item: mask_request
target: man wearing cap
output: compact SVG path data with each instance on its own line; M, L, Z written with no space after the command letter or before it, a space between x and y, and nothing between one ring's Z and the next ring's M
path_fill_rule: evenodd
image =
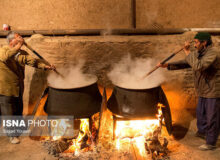
M24 85L24 73L25 65L27 65L38 68L43 69L47 69L52 70L56 68L53 65L51 66L45 64L32 57L26 52L23 50L21 50L21 48L24 43L24 41L22 37L18 34L11 32L7 35L7 40L9 45L4 47L0 48L0 107L1 115L5 116L18 115L16 116L22 115L23 109L22 97L23 93ZM8 135L10 139L10 142L15 144L19 143L19 139L14 135L9 133Z
M194 52L190 51L190 43L185 41L184 51L186 55L186 59L176 62L163 64L163 65L159 63L158 66L159 67L167 68L169 70L174 70L188 68L192 68L194 75L194 79L195 87L199 97L198 102L196 113L197 117L197 126L198 130L196 134L197 137L205 138L207 143L202 145L198 148L201 150L212 150L216 148L216 144L218 137L220 126L220 55L218 51L212 45L211 34L203 32L200 32L195 35L194 40L194 46L197 50Z

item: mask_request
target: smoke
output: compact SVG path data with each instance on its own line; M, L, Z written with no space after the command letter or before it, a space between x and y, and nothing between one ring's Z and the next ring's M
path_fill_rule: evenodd
M119 63L114 66L112 70L108 75L108 76L113 83L114 84L123 88L138 89L144 89L156 87L160 85L161 83L165 81L165 77L163 73L163 70L159 68L147 77L143 78L149 71L153 69L153 67L159 62L152 59L145 59L141 58L133 60L130 55L128 55L123 58Z
M85 74L82 72L82 68L84 63L85 62L81 61L76 65L67 67L59 68L57 70L62 76L59 75L54 72L51 71L47 78L48 82L48 85L55 88L69 89L74 88L78 88L86 86L91 84L97 81L97 77L89 74Z

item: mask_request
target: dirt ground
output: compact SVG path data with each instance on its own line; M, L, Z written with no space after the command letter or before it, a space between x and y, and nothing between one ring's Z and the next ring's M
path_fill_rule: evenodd
M184 136L184 128L181 128L181 126L176 126L176 128L174 130L174 135L177 137L173 139L173 137L169 139L169 143L168 148L171 152L170 155L170 160L219 160L220 154L220 140L218 140L217 147L219 147L215 150L211 151L201 151L197 148L201 145L205 143L205 140L198 138L194 136L195 132L191 131L187 131L189 132Z
M205 140L195 137L194 136L195 131L188 130L187 132L187 129L180 125L175 125L174 123L174 128L173 135L168 137L167 137L169 141L168 148L171 152L170 154L169 152L169 160L219 160L220 154L220 140L218 140L217 147L219 147L215 150L211 151L199 151L198 146L205 143ZM6 137L0 137L0 160L35 160L58 160L59 158L53 156L48 154L46 150L40 141L36 141L32 140L28 137L20 137L21 141L21 143L16 145L8 143L8 138Z
M48 155L46 150L43 147L41 143L41 142L32 140L28 137L20 137L21 141L21 143L16 145L8 143L8 138L6 137L0 137L0 160L54 160L58 159L52 156L53 155Z

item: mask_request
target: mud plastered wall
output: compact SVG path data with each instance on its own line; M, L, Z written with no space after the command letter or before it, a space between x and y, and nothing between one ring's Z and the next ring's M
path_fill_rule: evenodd
M193 38L194 33L179 34L181 35L145 36L95 36L85 37L81 36L71 37L46 37L39 35L35 35L25 40L38 52L51 63L52 63L58 67L76 63L80 59L86 60L83 69L84 73L88 73L96 75L98 78L98 83L103 86L112 87L112 82L108 79L107 74L111 71L113 66L119 62L123 57L129 54L131 55L132 59L139 58L146 58L144 59L152 58L159 62L161 60L165 58L175 51L182 47L184 41ZM178 119L184 119L187 115L192 114L195 109L197 98L194 89L193 78L191 69L172 71L164 70L167 79L162 85L168 99L171 109L174 121ZM27 66L26 69L24 101L25 108L24 110L24 114L29 114L33 111L33 107L44 89L47 85L47 81L46 79L47 73ZM214 35L213 40L216 46L220 46L220 37ZM179 53L172 61L183 59L185 57L184 53ZM0 39L0 44L2 45L6 44L4 39ZM182 113L186 111L186 115Z
M220 9L220 4L218 0L207 1L207 0L179 0L137 0L137 24L138 28L148 28L152 27L157 28L204 28L209 27L211 28L220 27L220 12L217 11Z
M33 0L21 0L17 1L11 0L1 0L0 3L1 16L0 17L0 26L5 23L11 25L14 30L37 30L64 29L89 29L112 28L127 28L131 27L130 21L131 13L131 3L129 3L130 0L91 0Z
M209 27L220 27L220 11L219 13L220 5L219 0L214 0L210 1L204 0L165 0L110 0L51 0L21 0L17 1L11 0L0 0L0 7L1 12L0 21L0 26L5 23L11 25L13 30L37 30L68 29L94 29L107 28L111 29L118 28L132 28L132 16L133 12L132 7L132 1L134 1L136 5L135 9L136 25L137 28L183 28L189 27L190 28L198 27L196 28Z

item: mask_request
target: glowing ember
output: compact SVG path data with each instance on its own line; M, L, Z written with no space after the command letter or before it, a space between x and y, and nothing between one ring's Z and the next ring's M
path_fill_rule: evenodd
M140 155L143 157L145 157L146 153L145 148L145 139L152 136L154 130L159 127L159 120L131 120L129 121L117 121L116 123L116 127L115 134L117 139L116 140L116 148L119 150L129 150L131 149L127 147L130 146L134 147L138 149L135 149L140 153L134 153Z
M158 127L159 127L159 121L157 120L131 120L129 121L117 121L116 124L116 131L115 129L116 138L132 138L142 136L146 137L147 136L150 134L152 135L153 131Z
M152 138L154 131L161 127L159 123L163 121L162 113L162 109L160 108L165 107L161 104L158 104L158 115L154 115L156 116L155 119L139 120L119 121L116 122L116 127L115 131L116 141L115 143L118 150L130 150L130 148L128 146L135 148L134 150L138 151L140 153L136 153L134 154L139 155L142 157L146 157L146 151L145 146L146 140Z

